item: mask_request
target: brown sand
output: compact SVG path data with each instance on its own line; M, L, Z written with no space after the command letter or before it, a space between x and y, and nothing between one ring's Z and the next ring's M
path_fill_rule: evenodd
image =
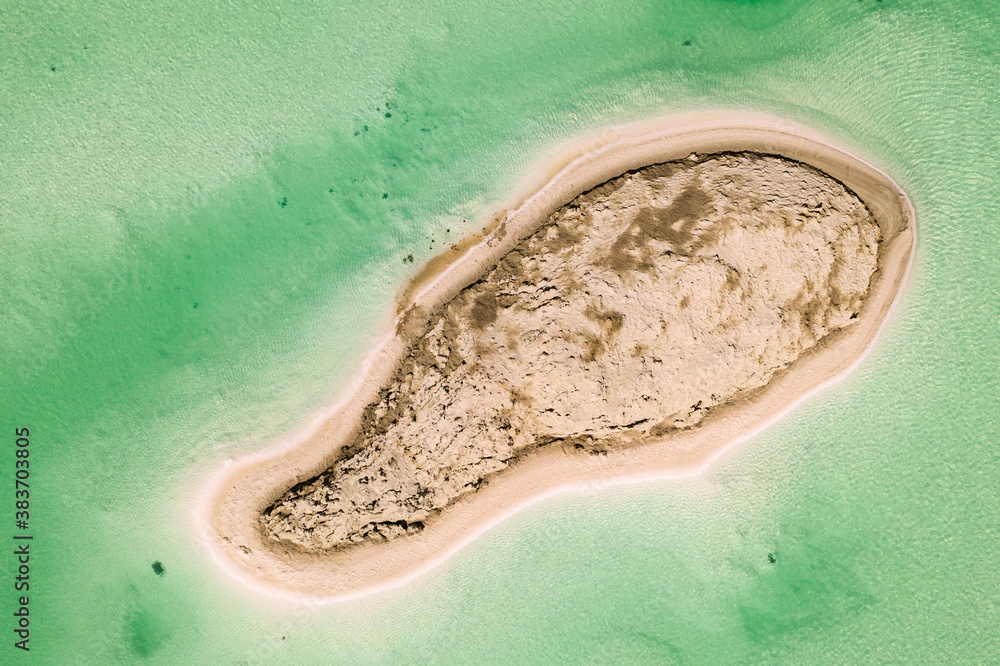
M618 130L597 141L512 212L498 215L492 231L443 254L404 291L395 328L382 342L360 384L323 429L289 452L240 464L220 476L211 500L213 553L228 570L264 586L324 597L350 595L404 579L448 555L499 518L556 488L605 479L676 472L704 462L773 419L802 396L847 371L871 344L904 281L914 242L914 214L905 196L886 175L803 129L763 116L717 115L655 121ZM672 164L617 178L627 171L673 160ZM574 197L610 179L616 180L561 208Z

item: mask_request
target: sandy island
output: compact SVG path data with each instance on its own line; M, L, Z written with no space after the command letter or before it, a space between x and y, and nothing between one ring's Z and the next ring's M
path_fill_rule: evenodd
M557 490L629 479L674 475L702 467L734 443L746 439L816 390L848 372L872 344L905 281L915 242L914 213L906 196L886 174L805 128L755 113L704 113L664 118L612 130L581 141L571 155L556 162L494 217L491 226L431 261L400 296L395 324L367 358L357 383L321 428L286 448L227 464L209 490L205 532L215 559L237 577L266 589L317 598L353 597L407 580L444 559L497 521Z

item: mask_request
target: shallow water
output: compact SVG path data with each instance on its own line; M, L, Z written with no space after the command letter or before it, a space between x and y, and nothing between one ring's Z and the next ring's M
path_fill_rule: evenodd
M704 0L668 6L552 2L545 11L510 2L471 9L424 2L375 2L365 11L323 3L243 10L181 2L140 16L112 5L62 8L27 2L0 15L0 280L0 401L9 452L15 426L32 429L32 659L41 663L586 662L983 662L1000 653L1000 369L1000 207L993 192L1000 175L1000 12L983 2ZM476 227L550 146L597 127L667 112L719 106L764 110L822 129L883 167L909 192L918 212L919 246L909 288L875 350L851 377L819 395L699 477L559 496L517 515L411 586L357 601L318 608L267 602L220 574L191 531L191 504L204 477L227 457L255 450L303 426L348 380L404 281L424 259ZM15 595L5 583L0 608L10 618ZM3 557L5 581L13 576L13 558Z

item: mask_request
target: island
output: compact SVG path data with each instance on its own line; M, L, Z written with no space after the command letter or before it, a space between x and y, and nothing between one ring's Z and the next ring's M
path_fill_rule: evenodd
M915 216L906 195L885 173L808 129L762 114L714 112L650 120L587 137L548 167L534 171L534 181L496 213L490 226L430 261L400 296L395 319L363 365L358 380L323 426L290 446L231 462L218 474L205 502L204 532L215 560L241 579L268 590L316 598L343 598L398 584L443 560L497 521L553 492L628 480L691 473L758 431L814 391L845 374L871 346L904 285L915 242Z

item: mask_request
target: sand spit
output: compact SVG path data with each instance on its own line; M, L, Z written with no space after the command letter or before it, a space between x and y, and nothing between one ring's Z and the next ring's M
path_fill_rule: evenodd
M276 456L256 456L223 472L212 492L209 536L216 559L238 576L266 587L319 598L352 595L404 580L449 555L494 521L557 488L637 475L666 474L697 466L769 422L804 395L849 370L871 344L904 282L915 239L912 209L904 194L885 174L802 128L769 117L745 114L704 114L635 124L596 138L528 199L501 212L491 232L444 253L403 294L395 327L367 360L362 379L321 430Z

